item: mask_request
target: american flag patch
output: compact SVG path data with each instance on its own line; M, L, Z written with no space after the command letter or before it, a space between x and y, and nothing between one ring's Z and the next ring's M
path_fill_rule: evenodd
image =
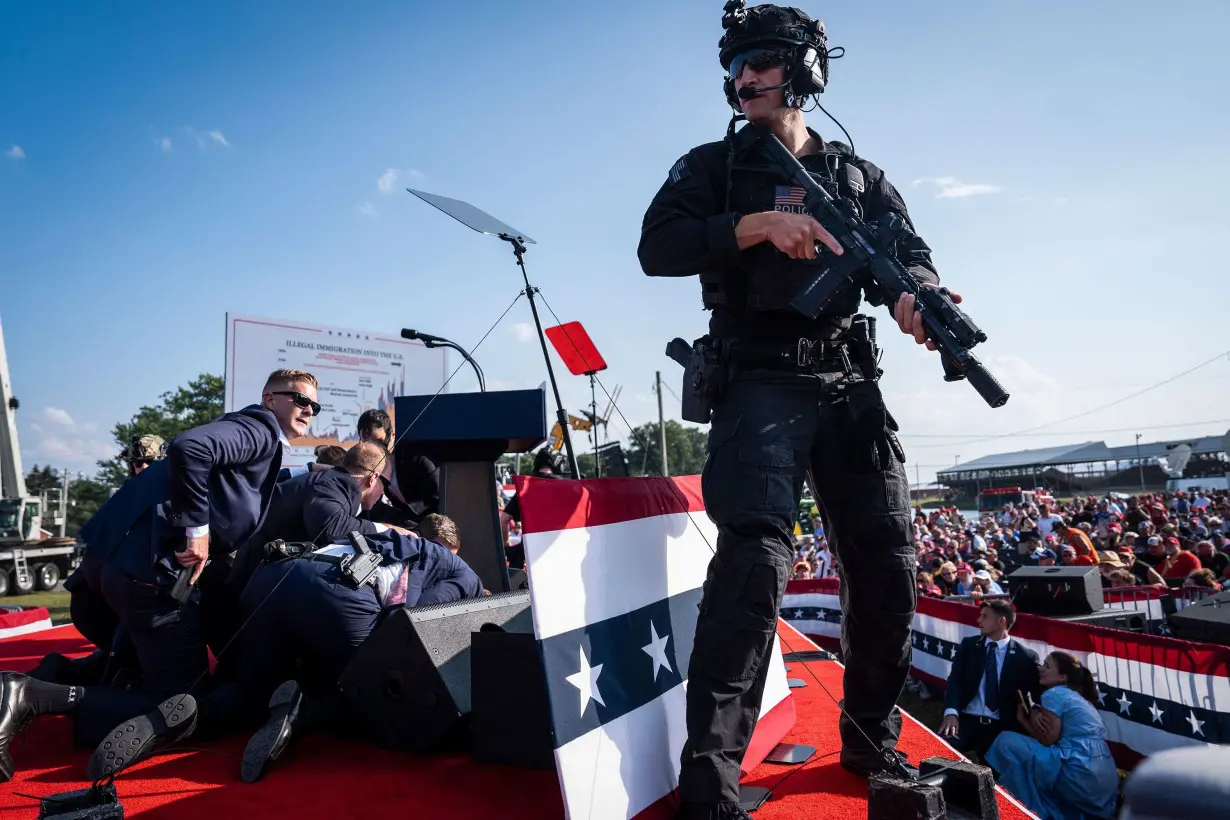
M775 191L775 206L779 208L783 206L804 206L804 188L795 186L776 186Z
M686 178L690 175L690 169L686 155L679 159L671 169L669 173L669 178L672 184L677 183Z

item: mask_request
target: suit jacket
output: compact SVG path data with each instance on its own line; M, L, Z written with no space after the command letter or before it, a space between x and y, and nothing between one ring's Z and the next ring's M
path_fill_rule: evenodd
M999 678L999 712L1002 729L1020 731L1016 718L1016 708L1019 701L1018 690L1032 695L1035 703L1040 702L1041 689L1037 669L1039 660L1036 654L1014 639L1010 638ZM985 671L986 649L987 639L980 634L963 639L951 664L944 706L960 713L977 694Z
M482 582L466 562L439 543L415 536L407 536L392 530L366 537L369 547L382 555L384 565L403 563L409 564L405 607L425 606L481 596L483 589Z
M239 551L232 566L229 582L241 590L264 557L263 546L270 541L280 539L290 542L313 542L321 546L345 540L350 532L357 530L367 536L379 531L375 523L357 517L361 502L361 492L357 481L343 468L335 467L326 471L313 471L276 483L267 514L260 528Z
M86 563L109 562L138 580L151 581L158 558L183 545L186 527L209 525L211 555L230 554L247 541L263 522L281 464L282 448L276 416L258 405L253 405L177 435L168 446L168 455L125 483L82 528L79 534L86 544Z
M439 479L439 469L436 464L425 456L407 451L399 451L395 457L396 487L386 481L385 499L378 502L363 516L373 521L416 529L426 515L438 512L440 504Z

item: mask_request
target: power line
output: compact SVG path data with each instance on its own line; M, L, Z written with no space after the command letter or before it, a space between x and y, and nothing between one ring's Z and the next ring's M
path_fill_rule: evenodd
M1072 435L1098 435L1121 432L1136 432L1144 430L1164 429L1230 423L1230 419L1214 420L1117 428L1094 430L1022 433L1017 435L1036 437L1050 437ZM898 433L899 438L957 438L968 435L968 433L936 434L904 434Z
M1140 396L1172 382L1225 358L1230 357L1230 349L1188 369L1140 390L1103 405L1057 420L1007 433L973 438L945 444L929 444L917 445L917 448L952 447L1013 437L1061 424L1099 412Z

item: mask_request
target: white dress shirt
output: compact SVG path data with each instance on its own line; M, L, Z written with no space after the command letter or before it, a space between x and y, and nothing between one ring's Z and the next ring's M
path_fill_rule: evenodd
M999 711L992 711L987 708L985 699L986 675L984 666L977 692L963 710L967 714L980 717L986 717L999 720ZM1002 670L1010 639L1009 635L997 641L986 639L986 645L989 651L994 651L996 655L995 659L996 663L997 681L1002 681ZM945 709L945 716L958 714L955 709Z

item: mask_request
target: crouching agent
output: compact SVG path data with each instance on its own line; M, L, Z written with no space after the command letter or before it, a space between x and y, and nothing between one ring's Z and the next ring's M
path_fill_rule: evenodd
M119 725L96 749L86 769L91 778L102 778L193 734L208 740L266 721L249 740L240 772L245 782L255 782L293 739L316 727L345 731L346 720L337 682L356 651L389 610L445 603L482 595L481 581L462 559L437 542L390 531L356 538L361 554L349 543L313 548L299 557L272 558L257 568L239 600L246 626L236 636L238 680L227 682L197 700L188 694L168 699L176 708L176 724L189 729L172 729L159 709ZM379 565L365 582L354 585L354 568L361 566L363 544L379 557Z

